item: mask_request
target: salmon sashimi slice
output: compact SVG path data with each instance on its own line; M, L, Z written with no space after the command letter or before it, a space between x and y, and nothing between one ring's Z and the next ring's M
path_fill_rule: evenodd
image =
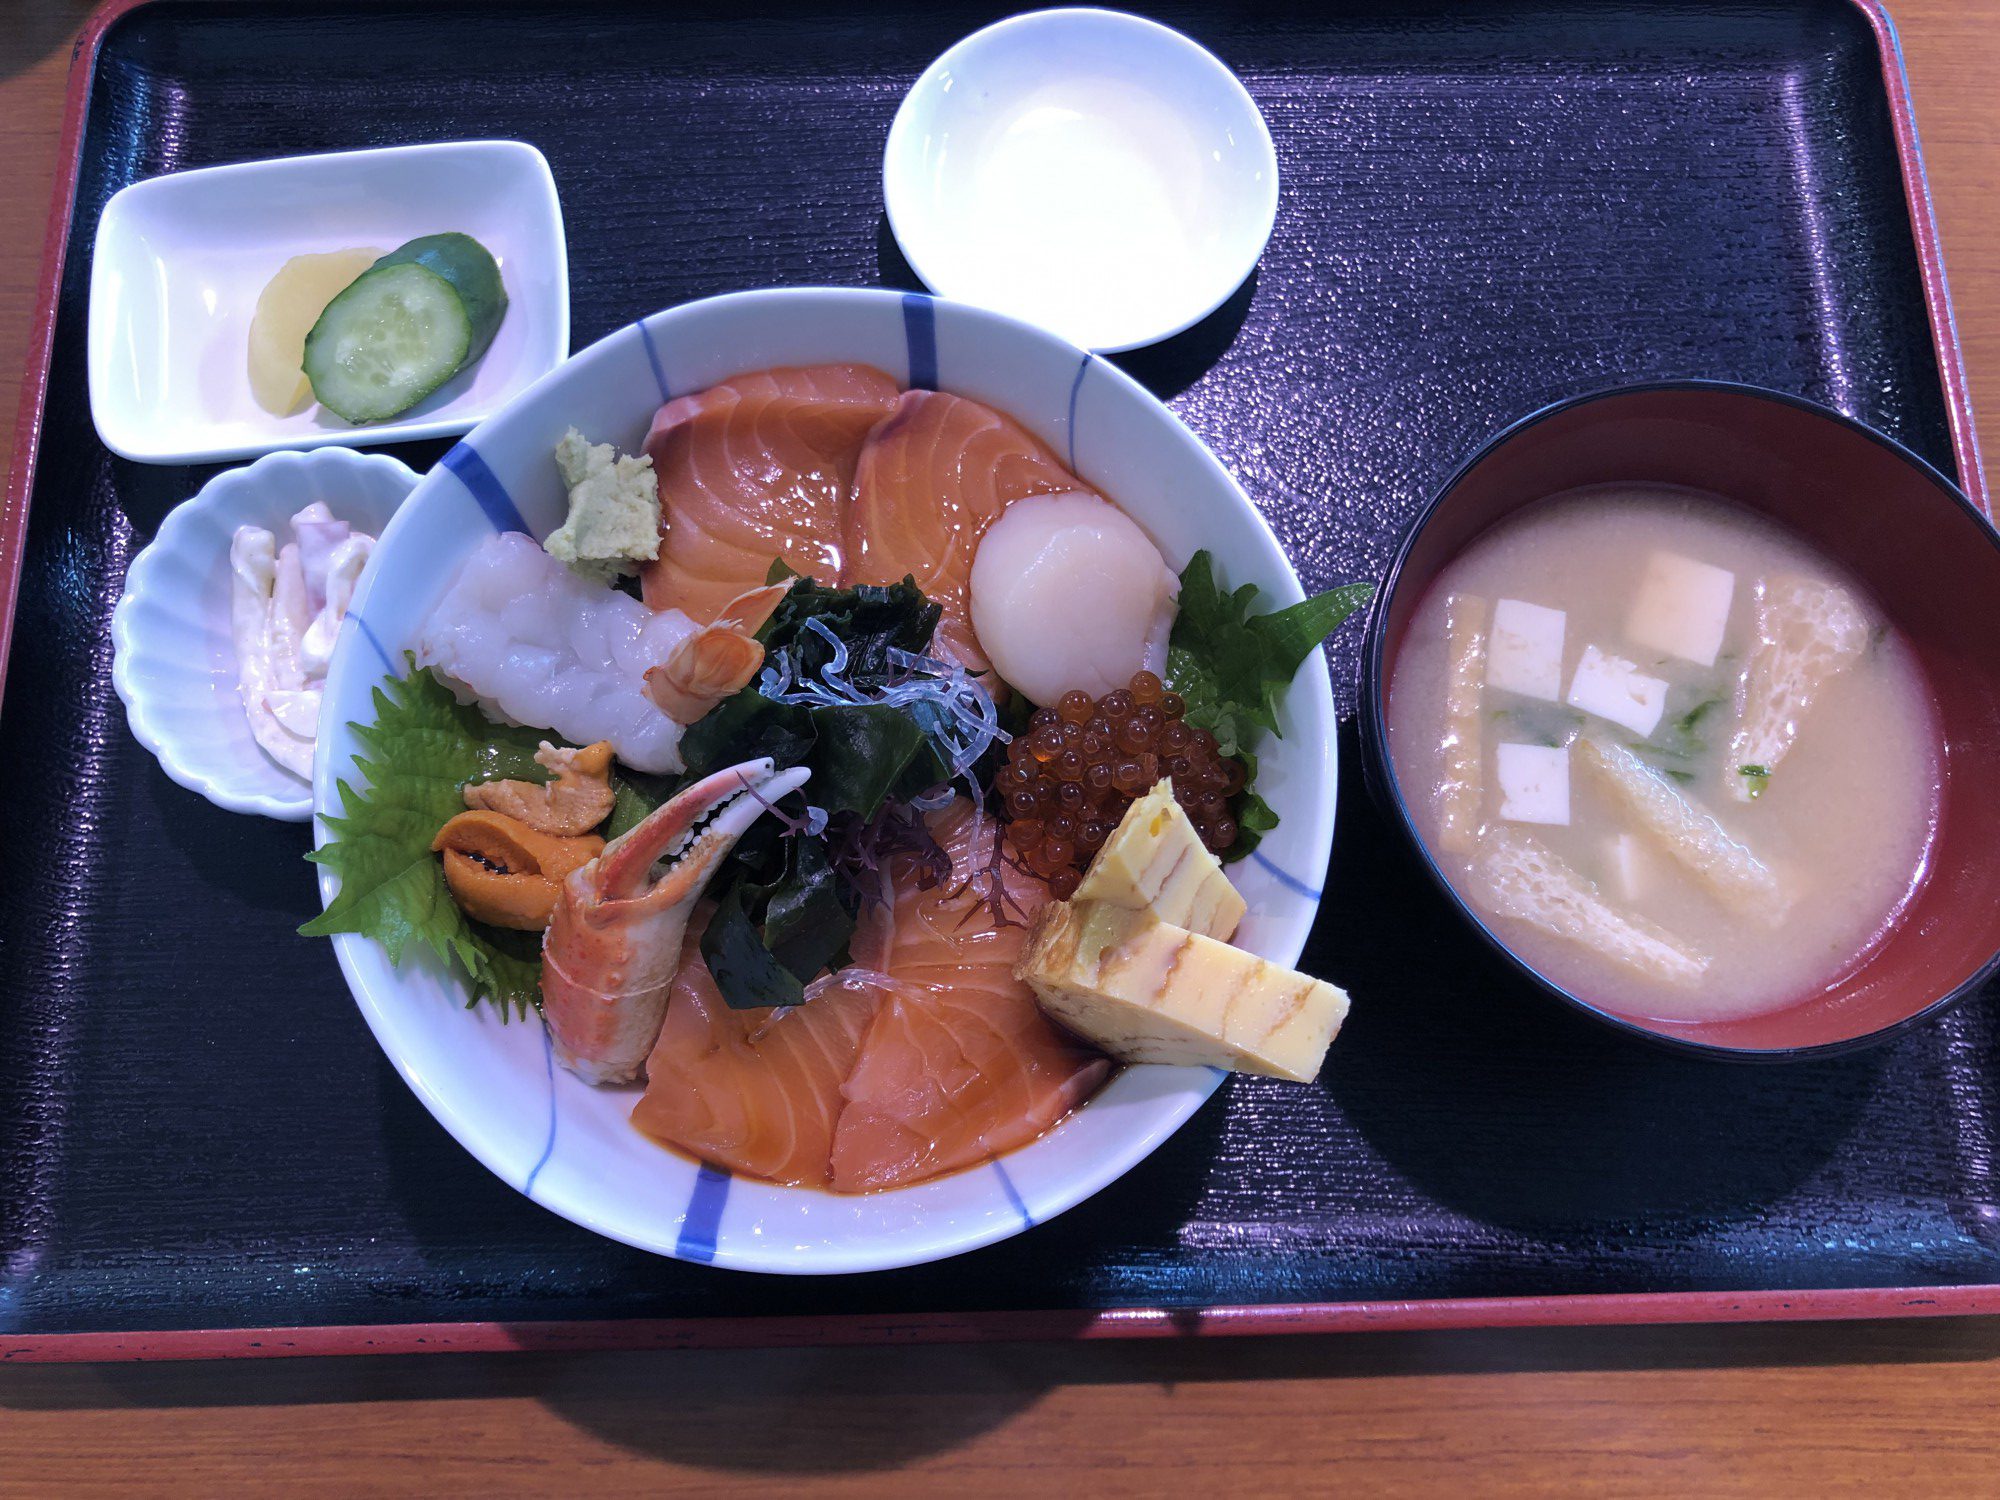
M661 503L660 555L641 570L643 600L654 609L680 609L699 624L711 624L730 601L765 582L773 559L828 584L840 582L844 520L863 440L890 412L900 392L895 380L879 370L859 364L832 364L751 372L664 404L655 416L643 449L653 461Z
M670 987L665 1022L647 1063L647 1089L630 1117L639 1130L665 1144L744 1174L792 1185L826 1187L835 1129L845 1104L840 1087L855 1065L864 1032L880 1003L883 989L871 976L839 974L816 979L803 1005L734 1010L723 1000L699 950L711 908L703 907L689 923L680 967Z
M997 825L961 798L929 816L933 834L952 859L953 878L922 891L908 856L891 864L889 905L871 909L853 944L855 957L886 974L880 998L842 1092L847 1102L833 1138L830 1182L837 1192L859 1192L907 1185L980 1163L1034 1140L1091 1095L1104 1079L1111 1064L1045 1018L1030 989L1012 973L1027 937L1026 923L1048 898L1043 882L1009 864L999 868L1009 923L997 922L988 890L969 878L987 866Z
M947 988L928 988L891 979L844 1091L849 1101L836 1129L831 1158L831 1184L837 1192L860 1192L909 1185L993 1159L1035 1140L1092 1095L1109 1069L1109 1062L1063 1037L1009 975L1004 983L981 984L962 979Z
M891 584L908 575L943 612L936 639L937 650L976 671L989 666L971 625L967 589L974 555L988 527L1011 502L1033 495L1087 490L1048 449L1014 420L974 400L932 391L909 391L868 438L861 452L844 538L845 584Z

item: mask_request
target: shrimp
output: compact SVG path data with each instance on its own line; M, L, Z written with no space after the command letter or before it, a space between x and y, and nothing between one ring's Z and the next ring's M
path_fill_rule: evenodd
M779 799L804 785L811 772L802 766L778 773L769 758L749 761L716 773L682 791L564 880L543 944L543 1009L558 1061L591 1083L622 1083L636 1079L662 1028L670 982L679 966L685 929L696 903L739 838Z
M754 637L788 591L793 579L743 592L727 604L715 621L677 643L665 662L644 673L646 695L664 712L681 724L692 724L708 713L716 704L747 686L764 663L764 647Z
M463 700L475 697L488 712L508 723L535 725L581 746L608 740L621 763L648 774L679 773L686 769L678 748L684 725L657 707L643 691L642 674L666 661L700 627L679 611L652 611L636 599L579 576L522 533L490 536L475 549L423 626L418 645L419 664L431 666Z

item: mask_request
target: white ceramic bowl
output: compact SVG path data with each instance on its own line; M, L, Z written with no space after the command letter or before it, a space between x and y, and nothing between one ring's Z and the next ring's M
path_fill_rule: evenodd
M593 345L469 437L429 474L386 534L332 661L315 792L320 816L337 807L336 782L357 777L351 720L372 719L371 694L449 584L461 560L499 525L546 535L565 511L552 451L567 426L633 450L662 399L752 368L831 361L866 361L910 385L932 385L984 401L1014 415L1142 524L1176 567L1205 545L1228 584L1258 583L1275 607L1301 598L1300 586L1272 534L1221 465L1165 407L1118 369L1022 323L914 293L803 289L737 293L660 312ZM851 1197L742 1180L683 1159L643 1138L627 1121L637 1090L592 1088L552 1063L544 1028L466 1009L459 979L413 956L397 969L372 940L335 938L340 965L369 1024L402 1076L449 1131L502 1179L573 1222L643 1249L729 1267L799 1273L866 1271L932 1260L1002 1239L1078 1203L1140 1161L1207 1099L1222 1075L1204 1068L1130 1067L1058 1129L1001 1162L909 1188ZM1277 962L1296 962L1316 908L1334 826L1335 722L1326 665L1316 652L1283 700L1284 737L1262 754L1260 786L1284 819L1256 857L1234 867L1250 908L1237 940ZM322 867L322 899L332 899L338 880Z
M322 445L367 446L462 434L561 362L569 348L568 272L561 210L551 170L538 149L520 142L489 139L264 160L182 172L134 183L112 197L100 218L94 246L87 334L89 395L95 426L107 447L129 460L194 464ZM288 416L274 416L256 403L247 381L248 330L258 297L274 273L293 255L369 246L387 251L413 238L445 231L467 232L497 259L510 304L491 345L480 359L400 418L358 427L312 403Z
M169 778L227 810L304 823L312 814L312 788L271 759L255 742L241 704L230 618L229 549L236 527L252 523L285 538L290 517L315 499L358 529L379 536L419 482L415 473L394 458L327 449L309 453L278 453L219 475L167 515L154 539L133 560L112 617L114 652L113 681L134 736L157 757Z
M1274 228L1278 192L1277 162L1269 131L1248 92L1224 64L1185 36L1144 18L1097 8L1030 11L985 28L949 48L918 79L893 119L885 153L884 192L890 225L913 270L937 293L1024 319L1085 347L1110 352L1152 343L1184 330L1219 307L1250 276Z

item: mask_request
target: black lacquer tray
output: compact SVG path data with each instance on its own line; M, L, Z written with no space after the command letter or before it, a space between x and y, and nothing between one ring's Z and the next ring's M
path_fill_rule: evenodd
M1350 741L1329 894L1305 963L1352 989L1355 1012L1317 1089L1237 1079L1168 1145L1099 1198L1014 1241L927 1269L823 1280L751 1277L648 1257L573 1228L492 1179L433 1122L377 1052L324 945L292 934L317 907L303 828L229 815L171 784L128 734L110 684L109 614L130 556L212 471L135 466L98 444L85 401L84 329L92 236L108 195L138 177L253 157L454 138L518 136L549 156L566 208L577 346L659 307L741 286L912 283L880 217L880 145L902 91L945 45L1002 12L978 4L298 6L274 3L112 5L85 32L70 107L75 168L52 222L46 308L0 540L0 579L18 571L19 597L0 720L0 881L0 1359L569 1344L737 1342L1958 1311L2000 1307L1991 996L1882 1050L1757 1071L1677 1058L1595 1029L1524 988L1455 923L1363 793ZM1815 397L1876 424L1984 496L1898 56L1881 12L1848 0L1306 5L1247 0L1149 8L1236 67L1271 121L1285 184L1276 235L1257 276L1215 316L1166 347L1120 358L1210 443L1270 518L1310 588L1379 572L1426 492L1492 431L1548 401L1624 379L1730 377ZM1332 664L1344 714L1352 704L1357 635L1343 636ZM398 452L424 468L442 443Z

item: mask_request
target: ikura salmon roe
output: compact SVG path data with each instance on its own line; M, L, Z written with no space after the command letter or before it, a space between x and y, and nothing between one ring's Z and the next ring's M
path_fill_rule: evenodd
M1141 671L1123 687L1094 700L1078 690L1066 694L1054 707L1036 710L1025 733L1011 743L1006 764L994 778L1006 820L1006 843L1029 869L1046 880L1058 900L1072 896L1088 862L1106 840L1131 801L1149 791L1164 774L1207 848L1219 854L1235 844L1239 832L1227 804L1245 783L1242 762L1221 756L1214 736L1185 722L1186 700L1165 687L1157 675Z

